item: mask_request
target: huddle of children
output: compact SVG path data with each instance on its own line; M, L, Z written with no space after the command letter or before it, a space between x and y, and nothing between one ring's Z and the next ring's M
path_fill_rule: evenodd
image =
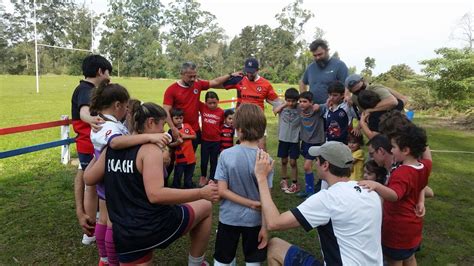
M238 243L241 234L246 265L258 265L265 261L268 236L260 210L261 204L254 170L259 140L265 135L266 119L262 110L254 104L242 104L235 113L218 108L218 96L213 92L206 93L205 103L199 103L202 120L201 177L201 188L194 188L192 177L196 162L192 142L196 134L189 125L183 122L183 111L175 109L171 111L172 122L180 130L180 137L174 140L163 129L166 113L159 105L131 100L126 89L118 84L107 84L94 89L89 108L105 121L99 130L91 131L91 138L94 148L95 158L86 170L84 177L86 185L96 185L99 198L99 218L94 228L100 259L99 265L125 263L145 264L152 262L152 249L165 248L184 234L190 233L191 243L188 260L190 265L201 265L204 261L204 254L211 234L212 216L211 202L217 202L220 198L219 220L215 246L214 265L226 265L234 263ZM301 196L307 196L316 192L321 188L321 183L315 186L311 163L315 158L308 154L309 147L322 145L326 140L336 140L348 145L353 153L354 161L353 178L360 181L360 185L376 191L384 200L384 225L382 235L384 252L391 262L412 260L420 245L425 191L431 169L431 158L423 157L426 149L426 133L411 122L401 119L402 123L394 125L385 119L386 133L391 141L393 159L401 165L390 173L373 160L365 162L361 148L362 139L350 133L353 113L344 101L344 85L335 81L329 88L329 99L327 104L319 105L313 104L313 95L309 92L300 93L292 87L285 92L285 104L275 108L274 112L279 114L279 134L278 157L282 159L282 179L279 186L287 193L291 194L299 191L297 163L300 152L305 159L304 166L306 186ZM166 187L169 174L165 167L169 160L168 156L174 156L174 176L171 188ZM233 146L234 127L238 134L241 145ZM273 171L266 178L271 189L273 181ZM207 161L211 163L209 180L207 180ZM288 161L290 165L291 184L288 184ZM187 189L181 191L181 180Z

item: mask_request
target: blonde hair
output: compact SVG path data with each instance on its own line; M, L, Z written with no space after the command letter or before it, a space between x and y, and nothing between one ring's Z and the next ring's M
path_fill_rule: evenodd
M236 129L240 129L239 136L241 141L255 141L261 139L264 135L266 127L266 118L261 108L256 105L252 104L241 104L237 109L234 115L234 125Z

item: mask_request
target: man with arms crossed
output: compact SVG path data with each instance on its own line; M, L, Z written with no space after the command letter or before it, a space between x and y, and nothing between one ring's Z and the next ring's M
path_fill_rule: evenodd
M324 262L317 261L314 256L296 246L278 238L271 239L268 246L268 265L320 265L324 263L328 265L383 265L381 245L381 226L382 216L381 201L378 194L369 192L359 187L356 182L349 179L352 162L351 150L344 143L329 141L319 147L310 147L309 152L312 156L316 156L316 167L322 179L328 183L329 187L311 196L295 208L280 214L271 197L266 180L267 174L272 170L273 164L269 162L268 154L262 151L257 154L255 173L257 178L260 195L262 213L268 230L284 230L301 226L307 231L317 227Z

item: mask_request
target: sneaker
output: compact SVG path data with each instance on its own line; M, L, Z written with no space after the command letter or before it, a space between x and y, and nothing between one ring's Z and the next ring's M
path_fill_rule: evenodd
M209 266L210 264L206 261L204 260L201 264L201 266Z
M203 186L207 185L208 181L208 180L205 176L201 176L199 180L199 187L203 187Z
M280 187L282 191L286 191L288 188L288 183L287 179L282 179L280 182Z
M87 245L89 245L95 242L96 240L95 236L92 236L90 237L85 234L84 233L82 240L82 244Z
M99 261L98 266L105 266L109 265L109 264L107 259L103 260L102 257Z
M300 187L298 183L293 183L285 192L285 193L290 194L296 193L300 191Z

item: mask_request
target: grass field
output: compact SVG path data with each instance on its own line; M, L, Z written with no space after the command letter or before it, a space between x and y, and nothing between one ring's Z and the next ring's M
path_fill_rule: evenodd
M83 246L80 242L82 234L75 217L73 190L73 180L76 170L74 166L65 166L60 163L60 148L55 148L0 160L0 265L21 264L97 264L96 246ZM430 180L430 186L434 189L436 196L426 201L427 213L425 219L423 248L417 255L420 265L474 265L474 200L472 196L474 192L474 154L446 153L433 153L433 170ZM63 114L70 114L70 96L81 77L61 76L45 76L40 79L41 93L36 95L34 76L0 76L0 95L3 100L0 110L0 127L5 127L57 120ZM420 117L415 122L427 128L430 147L435 150L453 150L474 151L474 133L455 129L439 119ZM114 78L112 82L118 82L127 87L133 97L146 101L161 103L164 90L173 80L151 80L143 78ZM0 150L3 151L59 139L59 128L54 128L24 133L2 136L0 140ZM166 250L155 251L155 263L162 265L186 265L188 239L181 239ZM271 236L279 236L306 249L321 258L316 232L307 233L301 229L294 229L286 232L274 232ZM275 189L273 193L274 200L282 211L292 208L302 201L293 196L286 195ZM277 140L276 135L277 120L267 111L269 121L268 136L268 146L271 156L276 157ZM217 91L222 99L229 99L236 94L232 91ZM210 240L207 256L209 261L212 257L215 233ZM277 187L280 175L278 166L275 170L275 187ZM275 89L284 91L289 85L277 84ZM214 209L215 225L217 220L217 205ZM238 261L243 262L242 257L239 253ZM200 171L196 169L196 178Z

